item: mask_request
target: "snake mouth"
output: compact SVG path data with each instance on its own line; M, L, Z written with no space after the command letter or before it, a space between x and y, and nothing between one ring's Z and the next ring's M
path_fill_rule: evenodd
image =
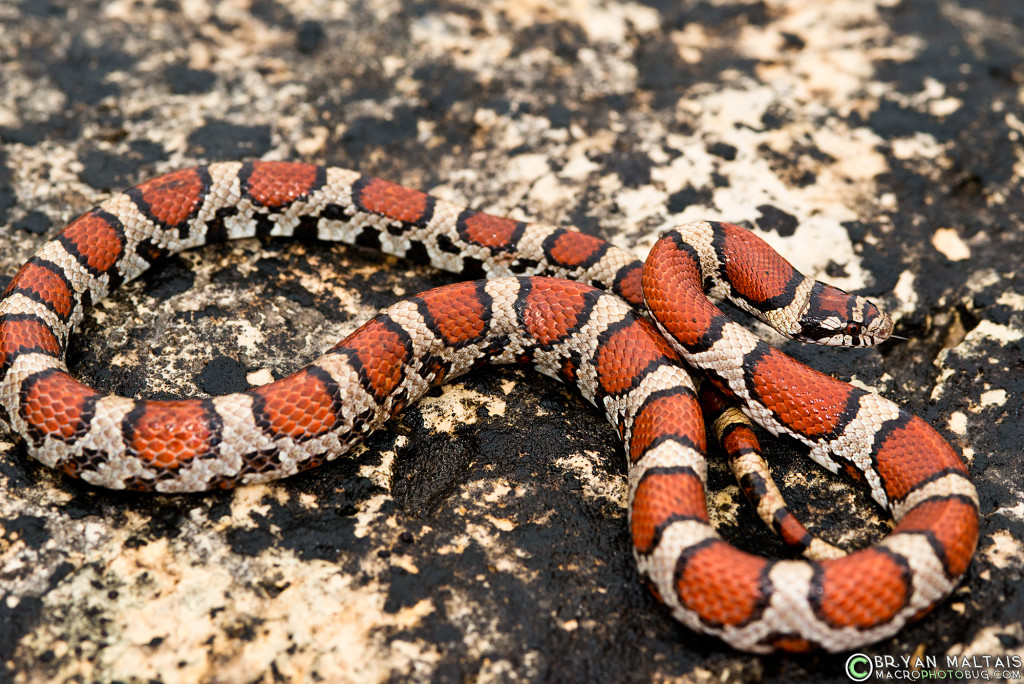
M872 332L866 330L862 325L850 323L838 328L806 328L794 338L800 341L824 346L843 347L866 347L875 346L886 338L879 337Z

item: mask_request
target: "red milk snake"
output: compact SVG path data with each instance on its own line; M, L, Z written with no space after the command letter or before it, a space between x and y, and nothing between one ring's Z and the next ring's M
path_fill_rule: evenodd
M39 461L99 486L181 492L226 487L284 477L333 459L430 388L485 363L524 363L573 385L604 412L624 442L629 463L629 518L639 572L653 592L682 623L748 651L848 649L889 636L946 597L966 571L978 539L978 498L959 456L931 427L887 400L814 371L777 351L727 319L702 292L727 297L791 337L832 344L869 344L889 336L892 323L869 302L804 277L750 232L729 224L699 222L670 231L656 244L644 266L625 251L580 232L492 216L348 170L289 163L217 163L169 173L117 195L75 220L19 270L0 300L0 418ZM308 236L370 247L473 277L491 278L437 288L391 306L301 371L271 384L221 397L171 401L147 401L104 395L72 379L63 362L67 341L88 306L165 255L206 243L255 235ZM814 461L863 481L898 521L892 533L871 548L824 560L768 560L739 551L718 537L708 520L705 499L705 432L698 396L679 356L722 391L742 401L749 416L773 433L790 435L809 445ZM734 420L715 423L726 448L740 457L757 446L749 429ZM807 534L777 506L777 529L794 544ZM645 302L655 324L636 312ZM721 399L705 400L722 411Z

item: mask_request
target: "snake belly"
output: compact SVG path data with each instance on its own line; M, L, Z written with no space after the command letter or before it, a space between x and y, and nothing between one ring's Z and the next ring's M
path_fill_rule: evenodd
M174 171L113 196L66 227L19 270L0 299L0 419L40 462L98 486L172 492L199 491L282 478L335 458L429 389L484 363L524 363L573 385L604 412L623 440L629 462L629 517L635 554L642 579L680 622L748 651L846 650L890 636L948 595L967 570L978 539L978 497L960 457L935 430L886 399L825 376L787 357L728 320L704 295L705 286L759 315L792 337L856 344L889 321L863 300L804 278L753 235L731 224L701 222L670 231L655 246L645 265L623 249L573 230L493 216L345 169L281 162L227 162ZM69 338L88 306L168 254L216 241L253 236L298 236L345 242L409 258L476 279L432 290L389 307L305 368L274 383L222 397L161 401L108 396L73 379L63 361ZM694 387L680 359L705 373L720 390L743 401L746 414L771 431L801 440L820 464L862 480L898 522L891 534L867 549L822 562L765 559L738 550L719 537L709 522L705 499L705 431ZM654 324L637 312L645 303ZM858 323L835 328L852 315Z

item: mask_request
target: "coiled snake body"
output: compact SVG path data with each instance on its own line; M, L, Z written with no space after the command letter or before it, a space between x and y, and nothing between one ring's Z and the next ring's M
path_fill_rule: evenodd
M762 342L718 312L701 290L727 297L792 337L827 343L864 344L888 337L892 323L869 302L805 278L751 233L730 224L696 223L669 232L654 246L645 266L623 250L580 232L492 216L348 170L282 162L219 163L173 172L120 193L77 219L44 246L11 280L0 304L0 418L39 461L99 486L179 492L212 489L284 477L333 459L430 388L484 363L524 363L573 385L604 412L625 443L629 466L629 520L641 577L680 622L748 651L847 649L888 636L947 596L968 567L978 535L978 498L957 453L927 424L880 397L813 371ZM375 248L471 276L491 278L437 288L389 307L304 369L271 384L221 397L157 402L104 395L69 376L63 360L68 339L88 305L167 254L210 242L255 235L310 236ZM743 401L748 415L773 433L790 435L810 446L812 458L834 472L841 469L866 483L898 522L892 533L870 548L827 560L770 560L739 551L718 537L708 519L705 501L705 434L697 393L680 359L704 372L718 389ZM636 311L645 303L654 325Z

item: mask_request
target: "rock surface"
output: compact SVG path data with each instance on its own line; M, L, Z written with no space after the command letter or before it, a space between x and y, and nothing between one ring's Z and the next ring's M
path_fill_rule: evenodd
M225 158L297 159L348 166L503 215L576 226L644 254L663 228L700 217L727 219L754 227L804 272L877 299L893 312L905 341L848 353L780 345L820 369L886 395L927 419L962 451L981 494L983 521L977 558L954 597L868 655L1008 655L1024 649L1024 492L1020 463L1024 393L1024 192L1024 4L1013 2L738 0L355 2L243 0L211 4L182 0L21 0L0 7L0 286L60 226L112 192L177 167ZM283 482L197 496L153 496L96 490L32 463L6 434L0 440L0 681L244 682L267 681L845 681L844 656L759 657L742 654L678 626L637 581L626 526L624 464L615 436L592 408L560 386L521 369L474 373L401 414L351 457ZM158 398L226 393L291 373L388 303L453 277L338 245L249 240L181 254L93 308L68 354L72 370L104 391ZM832 539L857 546L883 535L888 523L861 492L812 465L792 443L769 440L768 452L796 512ZM751 551L785 553L758 524L719 461L712 462L712 507L728 538Z

